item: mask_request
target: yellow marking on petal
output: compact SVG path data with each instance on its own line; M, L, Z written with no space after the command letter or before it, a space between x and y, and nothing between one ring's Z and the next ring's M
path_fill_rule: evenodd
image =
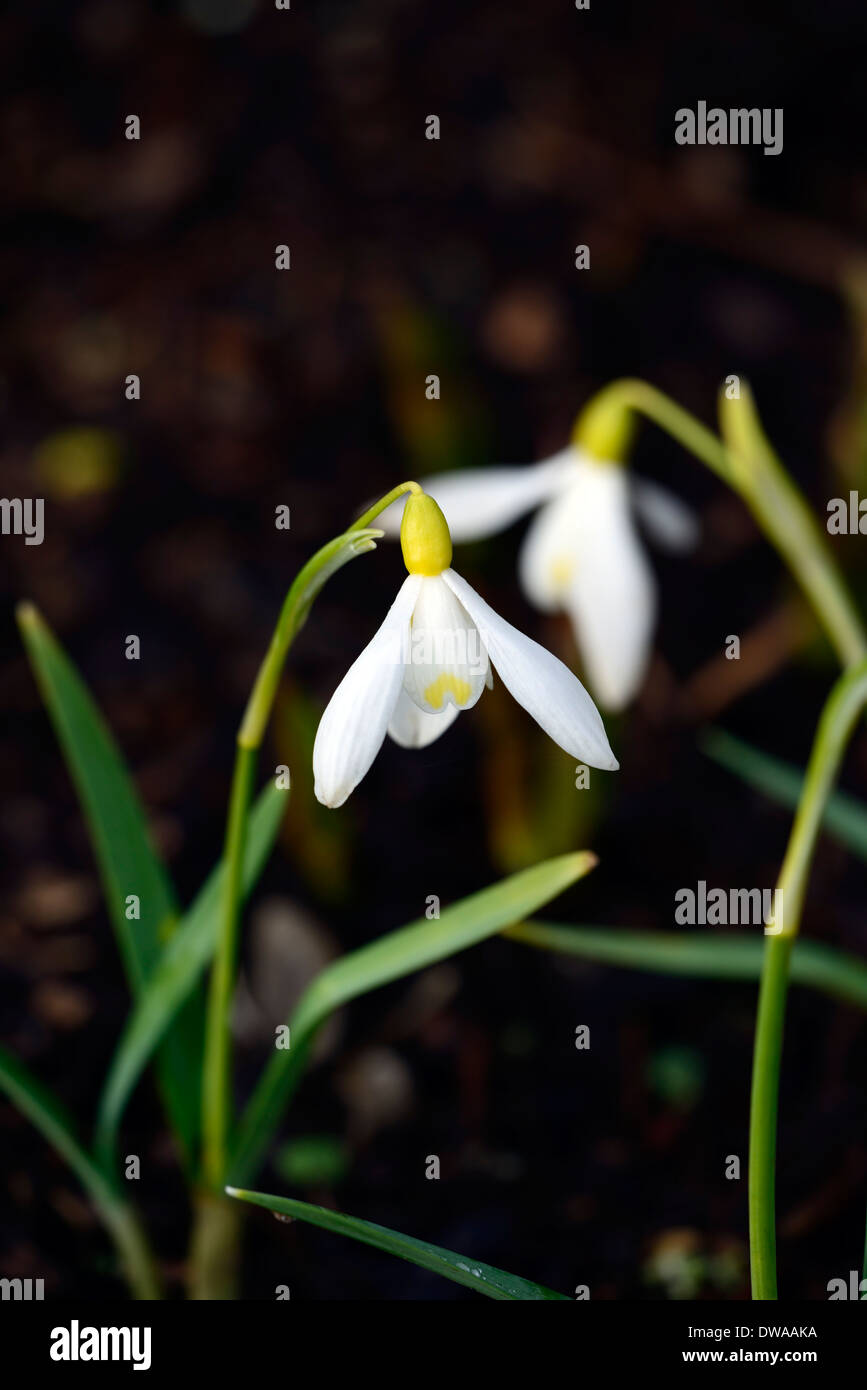
M459 706L464 705L470 697L473 689L468 682L450 673L442 673L424 692L424 699L435 709L439 711L442 707L446 693L451 693Z
M574 563L572 559L564 556L559 556L550 564L550 577L552 582L555 586L562 587L568 585L571 579L574 567Z

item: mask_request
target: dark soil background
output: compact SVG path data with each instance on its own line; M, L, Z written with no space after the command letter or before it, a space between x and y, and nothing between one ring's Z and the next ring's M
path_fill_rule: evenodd
M13 627L13 603L33 599L84 674L126 754L185 903L218 857L237 721L287 587L302 562L377 494L432 469L538 459L562 446L582 401L616 375L643 375L711 423L719 384L731 372L749 377L770 436L816 507L866 483L867 265L863 78L867 13L856 0L725 6L554 1L296 3L281 13L264 0L28 2L0 18L4 247L0 277L4 496L46 497L45 544L3 536L2 835L7 848L0 927L0 1039L58 1090L86 1130L129 1002L79 809ZM421 914L429 893L448 903L521 865L568 848L594 848L601 866L544 914L553 920L670 930L679 886L773 886L791 819L701 754L700 731L714 723L802 765L835 669L780 564L736 498L664 436L642 429L636 468L672 487L702 514L703 544L690 558L654 557L662 591L656 653L640 700L609 727L623 771L578 794L572 767L498 687L440 743L413 755L388 744L348 805L327 813L313 801L309 749L319 711L385 611L404 570L388 542L331 581L294 649L261 770L289 761L295 790L283 835L246 918L237 1091L247 1095L287 1006L320 962ZM354 1005L331 1031L257 1186L321 1201L554 1286L610 1299L746 1297L746 1138L755 988L605 970L498 939ZM790 998L780 1123L779 1242L781 1297L816 1298L861 1261L867 1193L867 1048L862 1016L799 987ZM45 1277L47 1297L119 1295L111 1250L73 1178L25 1122L2 1102L0 1274ZM242 1294L267 1300L285 1283L295 1299L471 1299L472 1294L348 1241L250 1212ZM177 1290L189 1214L150 1078L127 1112L123 1147L144 1161L137 1197ZM863 866L825 838L816 857L804 932L867 953ZM567 623L529 610L514 580L520 528L456 554L457 565L505 615L576 663ZM784 153L675 145L674 111L696 103L784 108ZM863 539L840 539L838 556L866 601ZM843 782L867 795L865 743L854 740ZM428 373L442 376L442 401L424 400ZM741 662L723 659L728 634L742 636ZM574 270L576 244L591 246L591 270ZM141 401L124 399L127 374L141 375ZM276 245L291 247L291 271L274 270ZM728 1154L741 1156L743 1180L724 1179ZM141 141L123 138L127 114L141 117ZM123 657L129 633L141 636L141 662ZM423 138L429 113L441 117L440 142ZM291 530L274 529L277 505L291 506ZM573 1047L580 1023L591 1025L590 1051ZM443 1164L439 1182L424 1178L429 1154Z

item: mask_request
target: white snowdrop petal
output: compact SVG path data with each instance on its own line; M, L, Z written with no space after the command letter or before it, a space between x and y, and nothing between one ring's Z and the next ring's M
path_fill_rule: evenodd
M447 520L453 541L458 543L488 537L506 528L523 515L556 494L568 478L575 456L573 449L567 449L538 464L515 467L499 467L443 473L422 481L423 488L439 505ZM401 499L382 513L375 523L389 535L398 535L405 499Z
M319 724L313 750L315 793L319 801L331 808L342 805L367 772L382 744L402 686L411 615L422 581L419 576L408 576L378 631L350 668L332 697Z
M605 708L616 710L625 706L635 695L643 679L648 659L656 613L656 582L638 536L629 506L628 480L623 467L588 464L583 471L574 511L575 570L564 604L572 620L590 688Z
M561 610L565 603L565 597L574 578L578 559L576 536L581 503L581 486L574 482L570 487L545 505L532 520L519 553L518 568L519 582L528 599L539 609L546 612Z
M409 646L403 684L408 697L428 713L439 713L450 703L461 709L471 708L482 694L489 667L488 656L474 623L441 576L423 577L412 615Z
M388 727L388 734L400 747L418 749L428 746L447 730L457 717L460 709L454 704L447 704L443 710L437 713L430 713L422 709L406 694L405 690L401 690Z
M443 578L476 624L496 672L514 697L556 743L577 760L601 769L617 770L618 763L611 750L600 714L587 692L572 672L554 655L507 623L452 569L444 571Z
M652 539L662 548L674 553L685 553L695 548L700 539L700 523L693 511L677 496L655 482L633 476L631 480L631 493L636 513Z

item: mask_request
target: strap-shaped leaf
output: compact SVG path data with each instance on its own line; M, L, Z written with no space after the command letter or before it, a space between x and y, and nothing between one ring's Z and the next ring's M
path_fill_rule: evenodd
M110 1176L105 1173L78 1140L73 1121L57 1097L32 1074L27 1067L4 1048L0 1047L0 1088L69 1165L84 1187L114 1241L134 1296L140 1299L160 1298L159 1278L146 1237L134 1212Z
M106 1177L83 1147L77 1137L73 1120L55 1094L34 1076L24 1064L5 1048L0 1047L0 1089L64 1159L97 1202L115 1201L115 1193Z
M78 673L37 610L28 603L18 607L19 625L30 662L80 800L94 850L112 924L132 994L140 995L176 925L178 910L168 876L151 843L143 809L114 740ZM159 1082L173 1128L187 1160L195 1147L199 1114L198 1094L204 1016L202 999L194 999L176 1019L159 1055ZM127 897L139 898L139 919L126 916Z
M226 1193L239 1200L287 1216L301 1220L337 1234L349 1237L442 1276L492 1299L503 1301L569 1301L566 1296L541 1285L483 1263L379 1225L296 1200L228 1187Z
M702 740L703 751L715 761L778 804L793 810L797 808L806 772L797 766L778 759L720 729L711 729ZM867 805L857 798L843 791L834 791L828 799L823 818L823 824L826 831L862 860L867 861Z
M439 920L422 919L380 938L330 964L308 987L289 1022L290 1047L274 1052L241 1119L232 1149L230 1172L236 1181L244 1181L256 1168L282 1116L285 1106L300 1078L312 1039L323 1022L333 1011L350 1000L476 944L541 907L591 870L598 860L591 853L581 852L556 857L513 875L443 910Z
M127 1019L102 1092L97 1125L97 1151L106 1162L113 1151L119 1123L128 1098L157 1046L213 956L216 941L224 865L222 860L208 878L174 934ZM244 862L243 893L247 897L257 881L273 847L290 792L270 784L260 795L250 817Z
M751 936L743 933L643 932L604 927L570 926L529 921L510 928L503 935L529 945L617 967L699 978L759 980L765 945L763 934ZM797 939L793 951L791 968L792 980L867 1011L867 961L814 940Z

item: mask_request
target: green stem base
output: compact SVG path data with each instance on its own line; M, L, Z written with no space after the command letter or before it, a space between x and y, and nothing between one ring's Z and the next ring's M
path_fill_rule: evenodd
M199 1191L195 1199L195 1215L188 1267L188 1297L195 1301L232 1300L237 1297L241 1247L241 1228L242 1214L237 1203L223 1196L206 1191Z

